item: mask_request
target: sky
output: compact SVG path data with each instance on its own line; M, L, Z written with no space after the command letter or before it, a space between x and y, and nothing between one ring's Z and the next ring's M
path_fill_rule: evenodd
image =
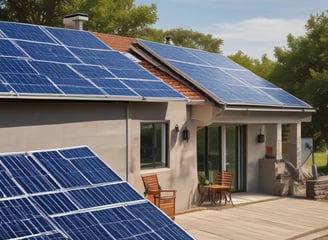
M316 15L328 10L328 0L135 0L136 6L145 5L149 6L153 3L157 5L157 11L158 21L151 27L159 29L167 30L175 28L181 28L200 32L206 34L211 34L213 37L223 39L225 43L220 47L224 55L228 55L233 54L240 50L245 54L253 58L260 59L263 54L267 54L270 59L274 60L274 47L287 47L287 36L289 33L295 36L302 36L306 33L305 25L311 14Z

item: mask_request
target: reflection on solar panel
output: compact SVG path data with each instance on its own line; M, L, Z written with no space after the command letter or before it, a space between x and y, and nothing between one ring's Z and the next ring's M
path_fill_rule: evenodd
M220 54L216 54L194 49L185 48L142 40L138 41L143 47L157 56L165 60L167 64L185 76L194 84L207 93L219 102L224 104L243 105L254 105L262 106L285 107L312 108L309 105L278 87L265 80Z
M167 216L135 190L125 181L121 178L87 147L70 148L22 153L0 154L0 240L13 239L54 239L58 240L65 239L79 240L108 239L179 239L194 239L189 235Z
M175 90L119 52L113 50L89 32L16 23L0 22L0 95L10 97L29 97L34 96L59 99L64 97L93 99L98 98L104 99L114 97L135 100L151 99L184 100L185 98ZM147 80L153 80L145 85L152 94L147 91L129 88L123 81L139 79L143 84ZM114 78L122 87L118 88L111 85ZM110 84L97 85L98 80L111 82ZM158 89L155 82L163 82L163 88Z

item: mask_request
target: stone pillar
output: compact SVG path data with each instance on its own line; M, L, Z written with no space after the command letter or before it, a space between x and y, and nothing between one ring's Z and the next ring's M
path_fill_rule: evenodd
M301 160L301 123L297 123L295 124L290 124L289 127L288 149L288 155L289 161L293 163L293 164L296 168L300 167L302 163Z

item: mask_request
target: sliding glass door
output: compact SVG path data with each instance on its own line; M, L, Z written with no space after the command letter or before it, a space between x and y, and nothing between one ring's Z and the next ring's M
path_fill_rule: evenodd
M234 172L234 180L233 184L236 191L245 191L245 154L246 156L245 147L245 134L246 136L245 126L227 125L222 126L212 125L203 128L199 128L197 132L197 151L198 173L205 175L210 182L214 182L217 171L225 170Z

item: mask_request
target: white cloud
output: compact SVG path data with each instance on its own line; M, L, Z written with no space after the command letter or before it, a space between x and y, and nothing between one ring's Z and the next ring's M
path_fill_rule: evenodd
M273 58L273 50L275 46L286 46L287 35L290 33L295 36L305 35L305 28L306 18L302 19L299 18L295 19L282 19L260 18L252 18L254 19L249 19L238 22L230 23L220 23L214 24L204 32L210 32L213 36L224 40L224 45L222 48L225 54L232 54L240 50L251 57L260 58L266 52L270 58Z
M255 18L233 23L224 23L214 24L212 31L214 36L221 38L225 40L234 39L249 41L268 42L285 40L288 34L290 33L296 36L303 35L305 31L305 26L306 20L302 19L279 19L259 18Z

